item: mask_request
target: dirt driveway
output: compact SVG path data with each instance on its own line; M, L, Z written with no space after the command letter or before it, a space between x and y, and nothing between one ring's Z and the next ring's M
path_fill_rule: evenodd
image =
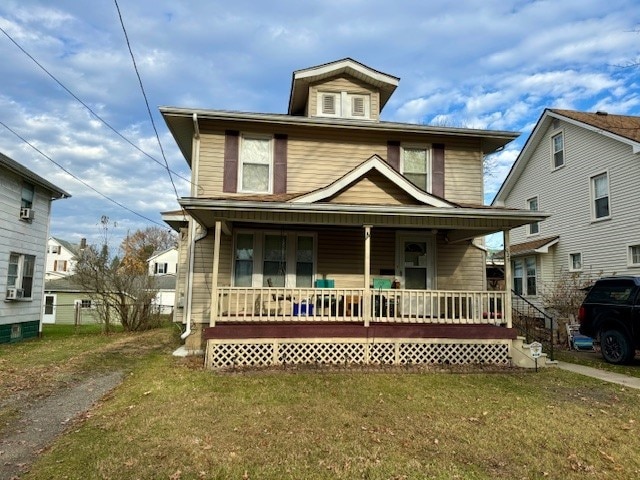
M113 372L85 380L75 385L55 391L51 396L31 401L24 399L17 418L0 434L0 479L14 479L27 470L39 452L45 448L75 420L91 408L93 404L97 402L120 383L123 377L123 372Z

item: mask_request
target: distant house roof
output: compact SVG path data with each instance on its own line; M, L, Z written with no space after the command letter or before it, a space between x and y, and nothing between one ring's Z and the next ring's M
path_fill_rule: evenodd
M162 255L168 252L175 250L177 251L177 247L173 246L166 249L154 252L147 260L147 262L149 262L153 260L157 257Z
M595 112L595 113L556 109L551 109L550 111L557 114L576 121L630 140L640 143L640 117L623 115L609 114L605 112Z
M640 117L609 114L605 112L597 112L593 113L558 109L545 109L513 165L508 175L501 186L491 205L501 206L515 185L526 167L527 163L542 140L544 134L555 119L559 119L621 142L630 145L634 154L640 153Z
M156 289L161 290L175 290L176 284L176 275L170 274L165 275L153 276L154 281L154 285Z
M78 245L56 237L50 237L57 242L66 249L75 255L79 254L78 253L79 245Z
M520 256L537 253L547 253L548 248L558 243L560 237L558 236L543 238L517 244L511 246L510 249L511 256Z
M0 165L46 190L51 191L51 197L56 199L72 197L71 195L42 177L33 172L24 166L4 154L0 153Z
M78 283L73 275L70 276L61 278L46 280L45 283L45 291L52 292L87 292L90 290Z

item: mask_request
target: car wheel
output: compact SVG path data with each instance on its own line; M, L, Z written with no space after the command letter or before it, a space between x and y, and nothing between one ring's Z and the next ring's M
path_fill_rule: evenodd
M608 330L601 333L600 340L601 353L605 361L612 364L621 364L628 363L634 356L635 352L632 348L629 339L621 332L617 330Z

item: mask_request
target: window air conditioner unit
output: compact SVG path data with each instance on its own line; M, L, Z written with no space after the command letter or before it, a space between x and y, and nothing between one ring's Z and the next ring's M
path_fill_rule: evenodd
M6 295L6 299L9 300L14 300L23 298L24 290L11 287L7 289Z
M33 209L29 208L21 208L20 211L20 219L27 220L33 220L34 216L34 212Z

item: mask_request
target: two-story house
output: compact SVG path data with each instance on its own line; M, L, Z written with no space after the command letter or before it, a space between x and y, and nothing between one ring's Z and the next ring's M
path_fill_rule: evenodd
M515 333L510 324L508 298L503 291L488 291L485 277L485 252L476 238L544 219L542 212L483 207L483 158L516 138L517 133L386 122L379 117L400 80L348 58L293 72L287 115L168 107L159 109L192 171L192 195L180 199L181 212L168 212L162 218L180 233L176 320L183 323L187 350L206 349L206 365L214 367L312 362L397 364L489 362L506 364L513 355Z
M552 215L543 221L517 228L512 231L510 247L512 262L510 284L517 293L541 305L544 296L563 275L576 273L589 280L604 275L640 273L640 223L637 209L640 204L637 185L640 174L640 117L552 109L545 109L493 202L492 206L546 211Z
M74 269L78 254L82 249L86 247L86 239L82 238L80 244L74 244L65 240L53 237L49 237L47 244L46 264L45 273L45 280L52 280L66 277L74 273Z
M168 249L155 253L147 260L148 266L148 273L156 278L154 283L157 293L153 303L156 309L163 314L172 314L175 304L176 275L178 268L178 247L173 247Z
M41 330L41 321L43 309L43 296L45 264L52 200L70 197L67 193L12 159L0 153L0 291L3 295L0 299L0 343L7 343L38 336Z

